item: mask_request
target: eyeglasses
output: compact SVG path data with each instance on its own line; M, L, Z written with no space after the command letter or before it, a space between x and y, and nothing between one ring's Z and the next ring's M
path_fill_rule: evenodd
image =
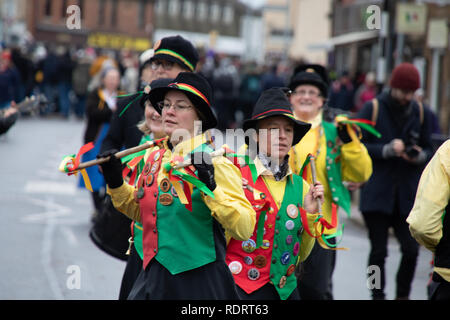
M175 112L180 112L188 110L192 108L193 108L193 106L181 104L172 104L166 101L162 101L156 104L161 110L165 110L167 111L172 107L174 108Z
M170 71L172 68L174 64L173 62L161 60L156 60L151 63L151 66L153 70L157 70L160 66L166 71Z
M315 98L319 96L320 96L320 92L311 90L296 90L298 91L294 91L290 94L295 95L304 96L309 95L311 97Z

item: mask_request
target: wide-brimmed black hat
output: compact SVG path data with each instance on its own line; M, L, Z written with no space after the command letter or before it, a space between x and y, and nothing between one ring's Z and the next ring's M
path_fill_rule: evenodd
M293 122L294 126L294 136L292 144L293 145L297 144L308 131L311 126L311 124L300 121L294 117L289 100L287 96L289 92L289 88L279 87L273 87L262 92L254 107L251 119L245 120L243 124L244 131L245 131L251 128L257 129L257 121L274 116L284 116Z
M162 110L157 103L163 101L167 92L171 90L177 90L185 94L193 104L193 106L200 112L202 123L202 127L204 131L213 128L217 125L217 120L212 110L211 103L213 96L213 91L207 79L198 73L186 72L181 72L172 82L165 86L152 89L149 94L149 100L157 111L161 114Z
M141 99L140 98L140 103L141 107L145 108L145 102L150 99L149 98L149 94L152 90L157 88L166 87L175 80L172 78L160 78L162 79L157 79L152 81L150 84L145 86L143 90L143 95ZM155 105L154 108L156 108Z
M178 64L183 67L192 72L194 71L198 62L199 58L198 52L191 42L178 35L163 38L155 43L154 50L154 54L150 61L151 62L157 59L165 60L173 62Z
M323 97L327 98L328 92L328 78L326 70L323 66L314 64L307 65L301 65L296 68L290 82L289 87L293 92L297 86L304 84L315 85L320 91Z

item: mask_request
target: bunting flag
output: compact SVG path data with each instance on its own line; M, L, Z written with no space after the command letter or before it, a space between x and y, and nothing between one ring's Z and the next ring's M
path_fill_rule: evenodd
M92 186L88 175L86 169L84 169L77 171L78 165L79 165L81 156L85 153L89 151L94 148L94 142L89 142L81 147L76 156L75 154L69 155L64 156L59 166L59 171L66 173L70 176L74 174L75 176L79 172L81 173L84 183L87 189L91 192L93 192Z
M348 124L354 127L355 128L360 128L364 129L370 133L378 138L382 137L381 136L381 133L377 131L374 127L374 123L372 121L365 119L349 119L348 116L344 115L337 115L335 119L336 123L339 124ZM351 130L350 126L347 126L347 130L349 135L352 139L354 141L357 139L356 135L354 131L355 130Z
M348 250L348 248L337 248L338 243L342 240L342 236L340 241L335 244L330 244L327 240L333 237L341 236L343 231L343 225L337 232L330 235L324 235L325 228L329 230L336 228L338 223L337 219L338 211L338 207L335 203L331 203L332 207L331 218L331 222L329 222L321 215L318 216L314 222L313 227L314 227L315 235L311 232L311 229L308 223L307 214L305 210L300 207L300 211L302 223L306 232L312 237L317 239L319 245L325 249L336 250ZM303 177L306 181L306 177L311 159L313 156L312 154L308 154L301 168L299 175Z
M128 103L120 113L119 116L120 118L123 115L130 106L130 105L136 101L144 95L144 91L138 91L137 93L125 94L117 96L117 98L125 97L130 96L137 94L137 96Z
M248 165L252 176L253 182L254 183L256 183L257 177L257 172L256 167L254 163L251 159L249 155L244 154L242 155L238 154L231 149L226 145L221 146L225 151L225 152L224 156L230 158L234 165L240 168L240 164L239 159L243 159L246 165Z

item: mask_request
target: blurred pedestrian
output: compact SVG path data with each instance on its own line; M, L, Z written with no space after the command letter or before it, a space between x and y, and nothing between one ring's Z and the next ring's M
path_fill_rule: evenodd
M437 284L434 289L430 297L431 300L450 300L450 140L447 140L436 152L422 173L417 190L414 205L406 221L409 225L410 232L417 242L434 253L434 272L431 280Z
M224 157L215 157L211 159L211 143L205 131L214 127L217 123L211 108L212 90L206 79L196 73L182 72L174 79L174 83L150 91L149 96L151 103L162 116L163 126L169 140L165 141L160 149L149 154L146 166L151 170L144 170L138 180L138 188L123 183L121 162L112 155L110 161L102 165L103 170L114 205L123 213L143 224L143 247L144 257L143 270L136 281L128 299L238 299L233 277L225 262L226 241L224 231L237 239L244 240L249 238L255 225L255 214L241 187L241 177L237 168ZM205 186L194 187L187 203L183 205L181 198L183 190L178 183L172 183L169 179L167 169L174 156L186 157L190 158L200 180ZM116 151L112 150L103 155L111 155ZM193 207L189 211L186 205Z
M98 89L91 92L87 98L86 111L86 117L87 125L84 134L84 143L94 142L95 148L85 154L81 157L83 162L91 160L95 158L99 152L102 143L108 131L111 118L113 113L117 108L117 102L118 90L120 83L120 75L117 69L110 67L103 70L101 76L101 85ZM87 168L87 172L91 181L93 191L92 198L95 210L93 217L102 211L102 204L104 197L105 182L101 174L96 166ZM80 178L80 186L84 188L84 181Z
M388 231L392 226L395 235L400 244L400 248L402 255L396 278L396 299L408 299L411 289L411 284L414 277L418 254L418 245L411 236L405 219L413 206L414 198L421 173L426 163L432 157L431 130L429 116L413 99L413 95L420 85L420 78L418 70L411 63L402 63L393 70L390 80L390 90L381 93L373 100L365 104L358 117L375 122L375 127L381 134L381 138L374 138L363 132L363 141L366 146L373 161L373 174L367 183L362 187L360 199L360 207L368 233L371 245L368 264L380 268L381 281L379 287L370 288L373 299L385 299L385 260L388 254Z
M238 105L238 111L242 111L243 115L243 119L247 119L251 117L253 107L261 94L261 76L258 71L256 63L249 63L244 67L244 71L241 77L237 107Z
M357 90L354 97L354 108L350 111L357 113L362 108L365 103L373 99L377 94L377 87L375 75L373 72L369 72L365 75L364 82Z
M85 114L86 105L86 101L88 93L88 85L91 78L89 72L92 62L90 57L85 49L80 49L76 55L76 59L74 68L72 74L72 88L75 95L76 100L74 106L75 115L79 119L83 119Z
M21 82L20 75L11 60L11 53L8 49L4 49L0 55L0 109L9 108L11 104L11 101L19 102L20 92L20 88Z
M332 82L331 88L328 99L328 107L340 109L345 111L349 111L353 109L354 97L354 87L351 81L351 79L348 71L344 70L340 75L338 79Z
M273 87L284 87L285 85L285 81L280 75L281 67L282 66L278 64L274 64L266 67L266 72L263 73L261 77L261 87L262 91L266 90Z
M6 108L0 109L0 135L5 133L14 125L18 118L19 114L18 110L17 110L15 102L13 102L15 101L11 102L10 107Z
M234 276L240 298L246 300L299 300L299 295L294 271L298 261L304 261L310 253L315 241L307 232L302 223L305 216L311 226L316 219L319 208L317 199L323 200L323 186L319 183L311 185L299 176L294 174L289 165L289 151L293 145L297 144L308 131L311 125L294 119L289 100L286 95L288 88L271 88L262 93L255 106L252 117L244 121L244 130L247 132L252 129L256 130L255 135L247 138L253 141L248 143L247 153L254 162L257 175L255 181L248 165L241 168L246 196L255 208L259 207L256 218L258 222L252 236L245 241L230 239L227 248L226 262Z
M323 183L325 189L322 213L325 218L331 225L336 218L333 228L325 229L324 236L330 247L337 247L337 238L341 226L338 219L337 213L339 206L350 215L351 207L350 195L342 181L361 182L366 182L372 173L372 162L366 148L354 134L352 139L348 132L353 129L348 125L325 121L323 117L323 109L328 92L326 69L320 65L306 65L302 68L296 68L299 72L292 77L289 86L291 90L290 101L296 118L312 125L311 129L299 143L292 148L289 160L294 173L301 174L301 169L309 153L314 156L317 169L317 180ZM332 278L336 262L336 251L325 249L316 242L309 257L302 265L303 270L298 278L298 288L301 299L310 300L333 300L332 285ZM303 178L312 184L312 174L308 171L303 171Z
M72 75L74 64L68 49L62 46L58 46L56 53L56 57L57 61L56 63L57 73L57 85L59 108L59 113L63 118L68 119L72 108L72 104L69 95L72 88Z

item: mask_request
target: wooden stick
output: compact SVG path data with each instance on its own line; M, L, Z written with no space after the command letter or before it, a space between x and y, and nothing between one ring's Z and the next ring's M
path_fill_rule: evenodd
M185 167L186 167L192 164L190 159L186 159L186 160L174 166L173 169L179 169ZM217 150L210 153L211 158L221 156L225 154L225 152L226 152L224 148L221 148Z
M311 155L310 158L311 171L313 184L314 185L316 184L317 180L316 168L315 163L315 157ZM320 199L321 198L317 198L316 200L318 204L318 213L321 214L322 212L322 205Z
M113 155L119 159L128 155L147 149L152 147L159 142L163 140L161 139L154 141L148 141L138 146L123 150L116 153ZM75 171L76 171L87 168L92 166L101 164L106 162L109 161L110 157L108 155L108 157L96 159L85 162L79 164Z

